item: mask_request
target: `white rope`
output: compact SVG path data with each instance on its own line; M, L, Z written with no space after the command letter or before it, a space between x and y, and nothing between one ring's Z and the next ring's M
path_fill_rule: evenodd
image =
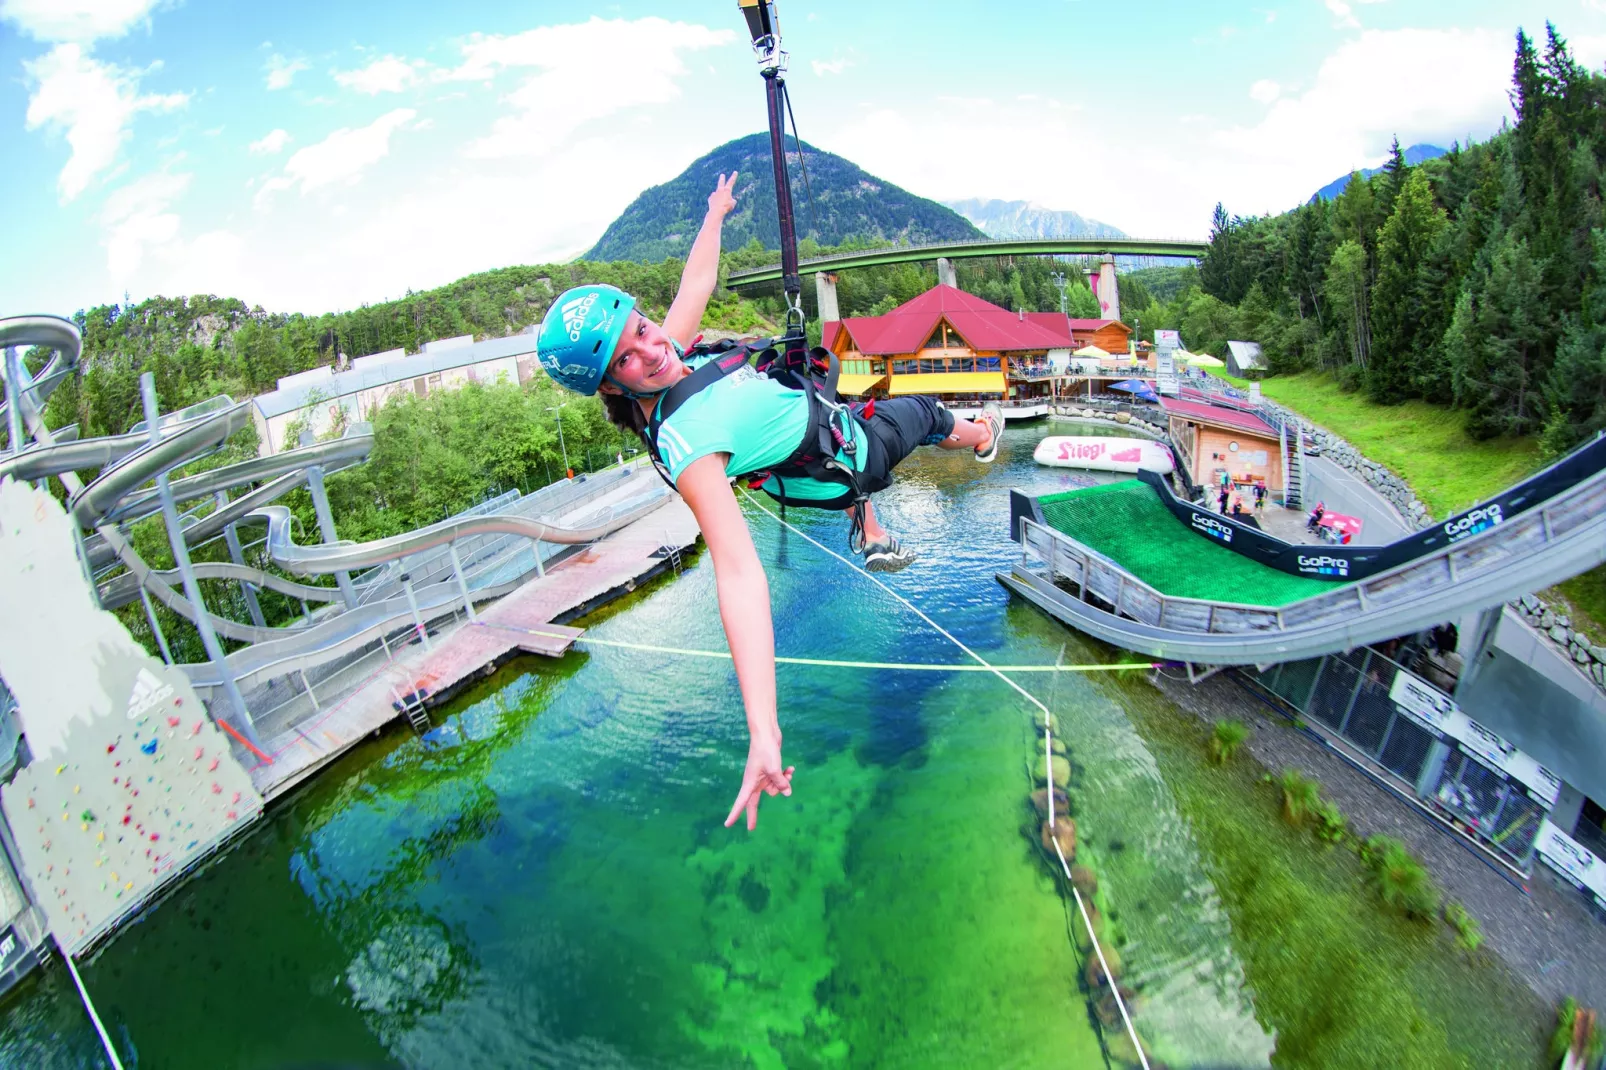
M918 615L924 621L1041 710L1045 719L1045 731L1047 790L1051 809L1054 790L1050 730L1052 720L1051 711L1039 700L942 627L918 607L873 575L824 545L763 506L744 489L743 494L760 511L852 570L859 573ZM1071 878L1070 868L1060 847L1057 836L1053 836L1055 849L1090 939L1143 1069L1150 1070L1144 1050L1119 990L1115 977L1109 968L1081 895Z
M113 1046L110 1038L98 1014L95 1009L85 986L74 964L70 953L58 942L58 947L69 972L77 988L84 1006L97 1032L114 1070L125 1070Z

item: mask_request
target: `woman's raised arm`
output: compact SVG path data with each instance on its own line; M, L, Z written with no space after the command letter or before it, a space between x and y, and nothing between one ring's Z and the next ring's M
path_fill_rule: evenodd
M664 330L684 348L689 348L698 333L707 304L717 284L723 218L735 207L734 186L738 172L733 172L728 176L720 175L716 189L709 197L707 215L689 253L676 296L663 322Z

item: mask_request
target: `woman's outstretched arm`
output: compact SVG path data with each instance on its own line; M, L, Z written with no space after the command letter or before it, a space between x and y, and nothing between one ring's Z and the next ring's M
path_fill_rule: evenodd
M663 322L664 330L683 347L689 347L698 333L707 304L717 284L723 218L735 207L734 186L738 173L733 172L728 176L720 175L716 189L709 197L707 215L689 253L676 296Z
M720 613L739 683L750 734L750 746L741 788L725 823L729 828L745 809L749 831L755 828L761 795L790 795L793 767L782 767L781 736L777 713L773 630L768 582L726 472L726 454L703 456L682 471L676 486L697 519L714 565Z

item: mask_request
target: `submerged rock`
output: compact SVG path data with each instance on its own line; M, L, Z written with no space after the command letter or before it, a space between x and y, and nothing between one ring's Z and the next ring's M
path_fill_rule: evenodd
M1032 793L1031 798L1032 803L1040 819L1046 819L1048 815L1049 790L1045 787L1038 789ZM1069 813L1068 798L1065 792L1056 789L1053 793L1054 810L1058 816Z
M1085 899L1090 900L1097 894L1098 886L1097 876L1092 869L1086 866L1076 865L1071 868L1071 879L1074 887Z
M1076 846L1076 829L1074 820L1067 816L1058 816L1052 826L1047 820L1042 822L1040 839L1044 850L1057 859L1055 847L1057 841L1059 852L1063 856L1067 863L1074 859Z

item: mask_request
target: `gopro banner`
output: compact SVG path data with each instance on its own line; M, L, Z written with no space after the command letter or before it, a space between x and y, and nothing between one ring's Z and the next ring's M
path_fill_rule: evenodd
M1152 486L1175 517L1187 527L1211 537L1250 558L1287 573L1337 581L1352 581L1374 575L1471 537L1506 522L1606 469L1606 435L1499 495L1449 519L1386 546L1297 546L1178 498L1163 477L1153 472L1139 472L1137 477Z

